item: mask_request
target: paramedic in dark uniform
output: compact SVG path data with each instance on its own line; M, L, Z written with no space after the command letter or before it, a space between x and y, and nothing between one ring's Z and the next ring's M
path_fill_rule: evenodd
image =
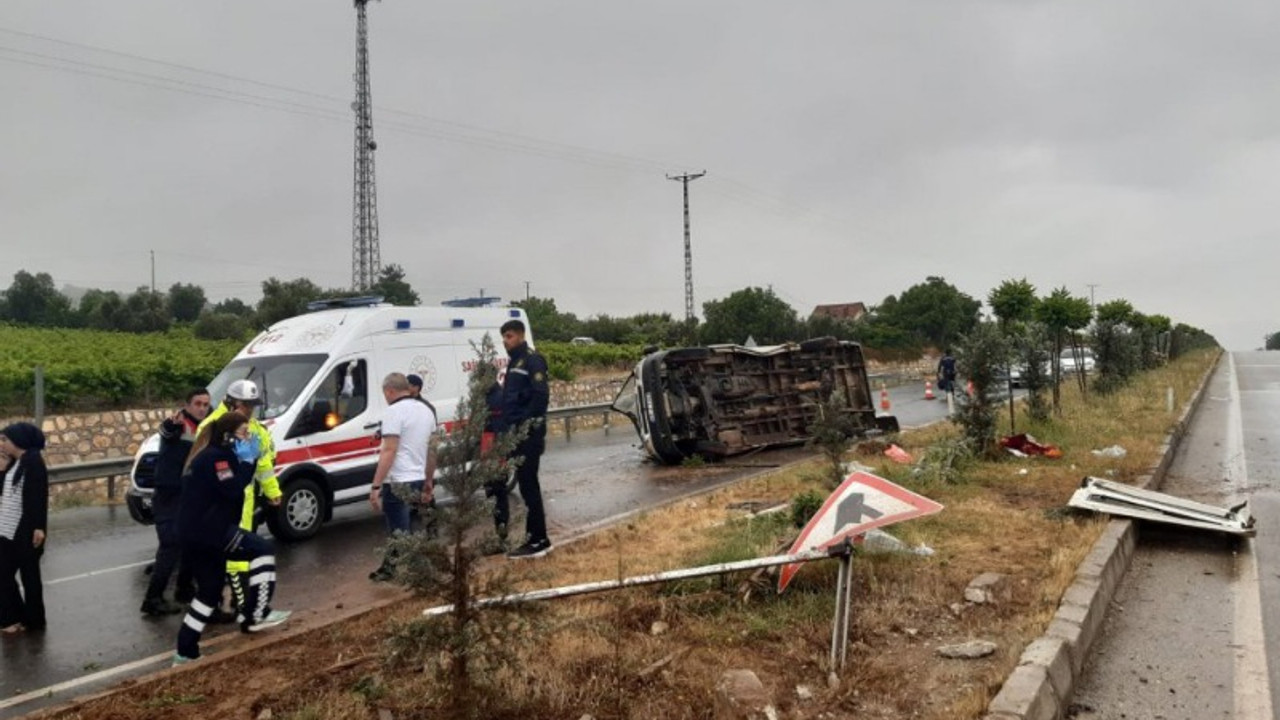
M538 475L541 455L545 448L546 423L545 417L549 401L549 390L546 360L530 348L525 339L526 328L522 321L513 319L503 324L501 331L503 345L510 358L501 395L501 413L496 424L498 432L508 432L528 423L528 436L513 450L512 457L520 462L515 471L518 488L527 509L526 534L524 544L506 553L509 558L531 558L543 556L551 550ZM504 484L495 497L495 522L500 526L506 526L509 515L506 488Z
M201 430L193 448L194 456L187 465L178 525L183 547L183 563L190 568L196 583L196 597L192 600L179 632L173 664L180 665L200 657L199 644L202 633L221 600L227 561L238 560L248 562L251 568L248 584L261 588L267 604L273 596L276 582L274 553L269 541L239 526L246 488L253 484L258 460L262 453L260 438L250 431L249 418L232 410ZM289 617L289 613L269 609L244 629L256 632L281 624Z

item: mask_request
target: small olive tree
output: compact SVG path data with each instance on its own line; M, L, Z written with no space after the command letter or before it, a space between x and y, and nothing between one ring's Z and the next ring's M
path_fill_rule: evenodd
M1048 329L1053 349L1051 360L1052 394L1054 413L1061 413L1060 383L1061 377L1061 353L1065 346L1076 347L1076 333L1088 326L1093 314L1093 310L1088 299L1072 296L1065 287L1056 289L1036 306L1033 316Z
M826 399L816 405L817 416L811 425L812 434L808 442L810 447L816 447L820 449L826 461L826 473L831 489L838 487L844 479L843 458L849 450L858 427L841 393L837 391L822 394Z
M1097 318L1091 335L1095 352L1097 378L1093 385L1097 391L1104 394L1114 392L1124 386L1130 377L1141 368L1141 336L1134 326L1145 325L1145 319L1135 311L1130 303L1124 300L1115 300L1097 306Z
M957 348L957 359L960 371L972 384L972 394L962 398L959 408L952 419L960 425L976 456L993 458L999 454L996 439L997 416L999 401L996 391L996 377L997 369L1006 365L1009 354L1009 343L993 323L982 323L962 338Z
M1027 323L1031 321L1038 301L1034 287L1025 278L1016 281L1006 280L988 294L988 302L997 318L1001 332L1015 348L1023 343L1022 337L1026 332ZM1016 359L1016 353L1010 353L1006 364L1010 433L1016 432L1016 408L1013 390L1013 376L1012 367Z
M486 486L505 482L520 459L509 457L537 419L495 438L485 432L490 410L485 397L497 380L494 342L487 334L476 348L477 360L468 380L468 391L457 407L454 430L433 446L438 470L436 492L441 499L437 507L426 510L435 532L417 532L392 538L388 548L397 558L397 580L421 596L440 597L454 606L452 612L440 617L412 619L396 628L391 639L391 663L431 667L448 684L448 716L458 718L488 716L501 696L484 690L487 678L493 677L493 671L511 662L528 619L524 605L504 605L482 610L475 605L478 597L508 594L513 584L502 569L480 572L483 539L491 521L491 511L484 492Z
M1018 362L1022 368L1022 380L1026 395L1028 415L1037 422L1049 420L1051 408L1045 397L1045 391L1050 385L1050 352L1048 348L1048 333L1043 324L1034 321L1026 325L1022 334L1015 340L1017 344L1014 350Z

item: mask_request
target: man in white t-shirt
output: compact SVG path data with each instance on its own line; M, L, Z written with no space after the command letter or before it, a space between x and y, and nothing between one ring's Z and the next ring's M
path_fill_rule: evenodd
M389 534L410 532L411 511L409 500L416 497L428 502L430 490L423 487L428 465L428 444L436 425L434 413L411 395L409 382L404 374L396 372L387 375L382 384L382 391L388 405L381 422L381 448L371 487L370 502L374 509L383 512ZM379 568L370 574L371 580L384 581L392 579L395 573L395 559L388 552Z

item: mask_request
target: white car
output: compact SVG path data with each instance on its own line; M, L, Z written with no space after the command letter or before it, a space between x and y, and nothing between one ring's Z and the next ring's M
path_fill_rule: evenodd
M1072 374L1082 369L1087 374L1093 372L1095 368L1095 359L1091 350L1087 348L1082 348L1079 365L1077 363L1077 358L1072 349L1067 349L1062 352L1060 358L1060 366L1062 374Z

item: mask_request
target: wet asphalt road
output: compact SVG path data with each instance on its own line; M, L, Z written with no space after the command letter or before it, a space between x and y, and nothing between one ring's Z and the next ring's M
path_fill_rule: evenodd
M1280 440L1274 429L1280 425L1280 353L1235 353L1221 361L1162 491L1225 507L1247 498L1258 525L1258 536L1250 541L1233 540L1217 534L1145 525L1139 527L1139 548L1108 612L1104 630L1075 695L1073 717L1081 720L1238 718L1242 720L1262 720L1274 717L1280 680L1280 659L1271 652L1280 645Z
M152 620L137 612L148 580L143 571L154 555L154 528L134 524L124 506L67 509L51 516L48 550L42 564L50 625L46 633L0 638L0 718L13 717L162 667L167 654L172 652L182 615ZM615 414L612 431L575 432L570 441L551 437L540 473L553 539L627 514L809 457L802 447L763 452L691 473L653 465L645 459L629 422ZM311 542L278 546L279 585L276 605L294 610L299 621L315 620L334 607L350 608L395 594L396 588L370 583L365 576L377 563L385 532L381 520L364 503L337 508L334 519ZM940 419L946 414L946 401L925 402L922 388L904 386L890 389L892 409L904 427L923 425ZM49 696L16 704L15 697L61 684L71 683ZM221 625L205 637L226 632Z

